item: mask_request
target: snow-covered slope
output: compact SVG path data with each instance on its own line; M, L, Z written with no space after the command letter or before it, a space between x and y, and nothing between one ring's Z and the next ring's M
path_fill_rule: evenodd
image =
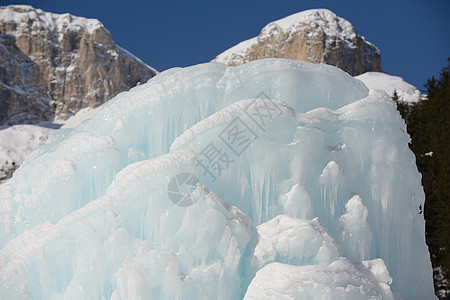
M381 62L380 53L377 47L365 40L365 38L359 35L351 23L326 9L313 9L300 12L270 23L263 28L258 36L240 43L218 55L214 60L230 65L239 65L253 60L265 58L283 58L298 59L318 63L324 63L336 66L353 75L357 75L369 71L381 71Z
M61 119L57 119L53 122L45 122L35 125L15 125L8 127L0 127L0 184L10 178L14 172L20 165L32 152L42 145L46 143L49 133L58 128L73 128L77 126L85 120L92 118L101 108L101 106L96 108L86 108L79 111L74 115L66 120Z
M231 299L273 297L352 299L391 299L398 294L404 299L433 299L432 271L424 235L424 219L418 208L424 205L424 195L404 124L392 100L382 91L369 91L362 82L334 67L291 60L269 59L234 67L213 63L168 70L154 77L147 83L119 95L105 105L94 117L75 128L54 131L46 144L31 154L9 181L0 187L0 298L147 299Z
M17 125L6 128L0 130L0 183L9 178L17 167L36 149L47 141L48 134L51 129L45 127L33 125Z
M422 97L421 92L414 86L408 83L402 78L398 76L393 76L385 73L375 72L368 72L357 76L354 78L361 80L368 88L373 89L380 89L386 92L388 95L393 96L395 90L396 91L401 101L409 103L415 103L419 101Z
M242 64L248 62L247 53L251 51L252 47L256 47L257 43L257 37L255 37L247 40L243 41L219 54L213 61L219 62L234 66Z

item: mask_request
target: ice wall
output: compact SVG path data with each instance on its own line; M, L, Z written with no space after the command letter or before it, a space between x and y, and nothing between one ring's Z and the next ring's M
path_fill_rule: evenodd
M0 298L110 298L115 299L156 298L252 299L262 295L302 297L365 298L391 299L395 294L407 300L433 297L431 266L424 236L424 220L418 209L425 201L414 156L409 149L405 126L389 96L380 91L370 91L359 81L334 67L280 59L268 59L234 67L211 63L163 72L147 83L115 97L94 117L74 129L60 129L19 168L12 179L0 188ZM291 282L276 281L273 274L296 279Z

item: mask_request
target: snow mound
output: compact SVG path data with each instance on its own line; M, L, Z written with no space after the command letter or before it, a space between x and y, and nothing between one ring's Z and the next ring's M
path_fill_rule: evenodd
M370 91L359 81L337 68L283 59L266 59L235 67L212 63L168 70L154 77L147 83L120 94L106 104L95 116L72 129L65 128L52 132L47 143L32 153L10 180L0 188L0 298L63 298L92 299L171 298L232 299L261 297L391 299L393 294L409 299L433 298L432 272L424 234L424 220L418 209L425 201L405 126L390 97L382 91Z
M280 215L257 227L255 231L257 240L250 263L250 267L257 271L247 290L244 299L361 299L394 299L391 289L392 279L382 259L377 259L353 263L347 258L338 243L323 226L317 218L310 220L301 220L284 215Z
M386 283L378 283L357 269L351 262L346 259L342 259L325 266L296 266L278 263L272 263L259 270L248 289L244 299L356 299L394 299L393 295L389 288L385 288L381 285L390 286Z
M101 108L101 106L96 108L90 108L90 107L82 109L66 120L58 119L52 121L42 122L35 125L16 125L8 127L0 127L0 184L7 180L10 177L8 171L12 172L35 150L42 145L46 143L50 132L58 128L72 128L76 127L84 121L92 118Z
M401 101L409 103L416 103L421 99L422 95L420 91L414 86L408 83L402 78L398 76L394 76L383 73L377 72L368 72L354 77L360 80L370 89L379 89L385 91L388 95L393 96L395 90L396 91Z
M7 173L9 170L13 171L17 167L31 154L31 152L46 142L49 133L51 129L44 127L33 125L16 125L5 128L0 128L0 183L8 177Z

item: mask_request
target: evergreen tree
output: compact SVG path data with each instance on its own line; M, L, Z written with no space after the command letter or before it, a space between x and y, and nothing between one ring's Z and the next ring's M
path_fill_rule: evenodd
M418 168L422 175L422 183L426 197L424 211L426 222L426 238L435 272L434 276L436 293L441 299L450 298L450 294L445 294L445 290L450 291L450 201L449 197L450 185L450 85L449 77L450 63L441 72L438 81L433 77L427 81L426 87L428 95L426 100L422 100L410 106L399 101L397 93L395 91L392 99L396 100L398 109L405 120L412 140L410 147L415 154Z
M406 123L408 123L409 109L410 108L409 104L402 101L398 95L397 91L395 89L392 98L397 104L397 108L402 116Z

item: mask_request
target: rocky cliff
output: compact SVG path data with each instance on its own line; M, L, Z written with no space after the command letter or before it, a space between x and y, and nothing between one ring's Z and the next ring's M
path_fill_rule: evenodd
M363 37L358 34L356 30L350 22L325 9L315 9L301 12L271 23L265 26L257 37L245 41L227 50L213 60L231 65L237 65L263 58L284 58L304 60L315 63L324 63L336 66L355 76L370 71L381 71L381 60L380 51Z
M48 120L54 117L65 119L82 108L99 106L120 92L127 90L140 82L145 82L158 72L134 56L114 43L110 34L98 20L76 17L69 14L53 14L25 5L14 6L0 7L0 124L13 125Z

